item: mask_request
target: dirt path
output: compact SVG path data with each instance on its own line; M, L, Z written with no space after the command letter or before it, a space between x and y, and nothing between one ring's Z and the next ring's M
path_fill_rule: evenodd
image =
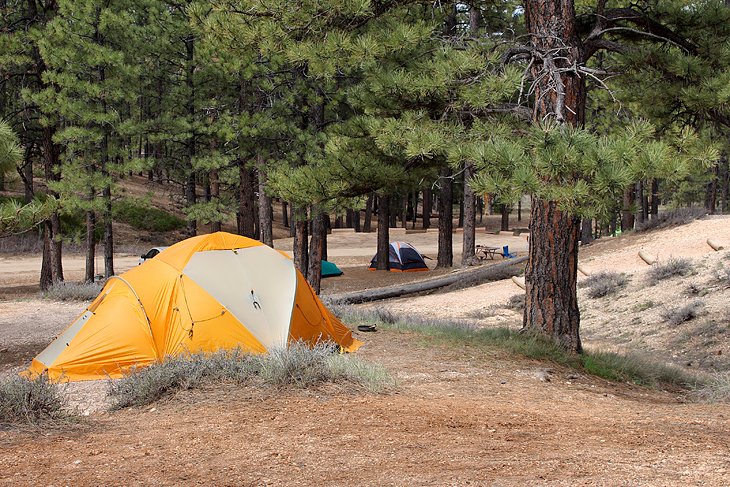
M328 391L255 391L231 387L179 395L176 399L140 410L90 416L86 427L74 432L29 433L0 431L0 483L4 485L101 485L194 485L514 485L537 484L566 485L726 485L730 480L730 405L681 404L670 394L603 382L589 377L573 377L555 368L548 383L537 378L544 370L542 364L508 359L495 353L423 343L417 336L394 332L370 334L361 358L384 364L399 381L397 394L378 396Z

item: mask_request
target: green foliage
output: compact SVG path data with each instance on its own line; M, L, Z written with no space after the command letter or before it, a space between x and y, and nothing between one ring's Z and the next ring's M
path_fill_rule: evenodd
M157 232L166 232L180 229L184 226L185 222L180 218L165 211L155 207L144 200L127 198L116 201L113 205L113 213L115 220L126 223L136 229L141 230Z

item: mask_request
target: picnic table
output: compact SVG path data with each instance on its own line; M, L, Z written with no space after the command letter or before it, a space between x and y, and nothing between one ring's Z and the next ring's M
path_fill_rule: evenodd
M475 250L475 256L480 260L484 260L488 259L493 260L497 254L500 249L499 247L493 247L480 245L476 245Z

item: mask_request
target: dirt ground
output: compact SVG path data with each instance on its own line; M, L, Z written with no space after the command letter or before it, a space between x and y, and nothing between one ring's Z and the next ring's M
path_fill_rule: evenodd
M7 485L384 485L726 485L730 479L730 406L685 404L670 394L606 382L553 367L547 374L543 364L510 359L499 354L464 348L435 346L407 333L381 332L367 335L368 344L359 355L364 359L383 364L399 381L395 394L373 395L331 390L303 391L249 390L230 386L180 395L174 399L142 409L91 415L81 427L63 432L0 432L0 483Z
M332 386L310 391L247 389L228 385L184 394L145 408L111 413L105 410L104 381L71 384L67 390L72 402L85 416L80 426L40 431L0 430L0 485L394 485L730 485L730 404L699 404L680 394L608 382L536 361L518 359L497 351L439 344L407 332L381 331L357 335L367 343L356 356L383 366L398 380L394 391L380 396ZM619 297L592 300L581 295L584 343L589 347L647 351L669 362L684 363L689 352L719 357L712 366L692 356L696 368L729 371L730 342L726 312L730 291L714 282L711 270L730 263L728 252L713 252L704 242L709 236L730 244L730 219L705 219L683 227L618 239L606 239L581 250L581 263L592 273L608 269L628 273L631 283ZM14 256L0 261L0 376L17 372L84 309L85 303L48 301L32 289L39 265L33 256ZM520 290L509 279L446 293L398 299L376 304L403 314L469 320L487 326L519 326L519 314L501 306ZM364 267L370 259L375 236L334 231L329 241L331 260L342 267L346 275L323 281L326 294L432 277L449 270L407 275L369 272ZM680 255L692 258L697 274L652 287L645 283L646 265L634 259L640 247L662 259ZM679 330L666 328L659 316L661 310L687 298L685 289L691 281L705 290L706 312L701 322L681 325ZM508 244L518 252L526 250L525 238L481 233L477 242L497 246ZM427 255L435 249L436 232L402 235ZM711 341L698 341L697 325L708 333L710 321L717 325ZM66 272L78 272L82 267L70 255ZM136 265L136 257L130 256L117 265ZM287 240L280 240L276 247L286 249ZM647 300L657 303L646 309Z

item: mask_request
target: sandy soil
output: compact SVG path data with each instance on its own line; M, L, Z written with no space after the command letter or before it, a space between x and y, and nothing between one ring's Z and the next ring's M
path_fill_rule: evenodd
M397 393L377 396L326 389L306 392L249 390L226 386L206 391L182 394L173 400L139 410L93 415L77 430L45 433L0 432L0 483L8 485L97 485L110 483L124 485L488 485L724 485L730 480L730 406L683 404L670 394L608 383L555 368L547 372L541 364L514 360L496 354L472 349L434 346L406 333L370 333L362 358L384 364L399 381ZM37 452L32 461L27 458L30 451Z
M87 415L81 426L43 431L0 430L0 485L193 485L605 485L730 485L730 404L697 404L673 393L608 382L542 363L509 357L498 351L442 345L407 332L383 331L358 336L367 343L356 356L387 368L399 384L391 394L373 395L333 386L311 391L246 389L229 386L183 394L146 408L106 413L103 381L72 384L67 391L74 405ZM589 347L643 350L679 364L688 360L706 370L729 370L730 341L726 311L730 291L712 278L712 269L730 264L729 252L714 252L703 243L709 235L730 245L730 220L707 219L678 228L602 241L581 250L581 262L592 272L607 269L628 273L631 283L618 297L593 300L581 295L584 343ZM0 300L0 374L16 373L84 308L84 303L60 303L37 298L34 291ZM501 306L521 290L508 280L456 291L377 303L401 313L470 320L485 326L519 326L519 314ZM325 292L337 292L432 276L369 272L364 269L374 246L363 235L335 231L330 242L331 260L344 267L345 276L324 281ZM650 287L645 281L646 265L632 259L641 247L663 259L681 255L693 258L696 275ZM690 281L705 292L706 315L673 329L661 323L661 309L695 298L684 294ZM0 288L25 281L32 257L12 260L13 272L0 266ZM403 235L426 254L435 250L436 233ZM519 237L480 234L478 242L496 246L507 244L520 252ZM691 353L717 356L714 366ZM29 462L29 452L38 452Z

